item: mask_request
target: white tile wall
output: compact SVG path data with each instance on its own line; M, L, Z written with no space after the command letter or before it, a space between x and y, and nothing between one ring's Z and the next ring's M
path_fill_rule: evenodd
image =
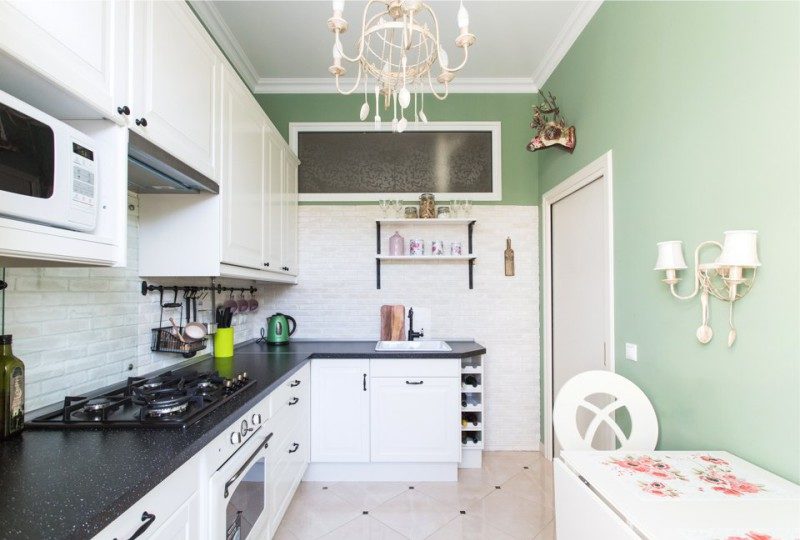
M466 263L442 262L383 263L381 291L375 288L376 219L381 216L377 206L351 206L305 205L300 207L300 286L271 285L268 289L268 303L276 309L294 316L298 322L297 338L346 338L379 339L379 309L382 304L400 304L424 311L430 309L430 323L425 328L425 337L472 338L486 346L486 448L494 450L529 450L539 448L539 357L538 214L535 206L477 206L472 210L477 222L474 236L476 260L473 291L468 289ZM428 248L432 239L461 241L466 251L466 225L396 227L407 241L413 237L423 238ZM516 276L505 277L503 253L507 236L511 236L516 258ZM388 238L396 229L383 227L383 253L388 253Z
M184 360L182 355L150 352L151 328L159 326L158 293L141 296L137 265L138 231L138 202L135 194L129 194L129 202L134 208L128 215L128 268L7 268L5 277L9 285L5 297L5 332L14 335L14 353L26 364L26 407L29 411L61 400L67 394L75 395L137 375L155 370ZM240 317L235 332L236 342L256 337L268 307L264 306L254 314ZM209 280L185 281L176 284L209 285ZM225 280L224 284L250 286L248 282Z

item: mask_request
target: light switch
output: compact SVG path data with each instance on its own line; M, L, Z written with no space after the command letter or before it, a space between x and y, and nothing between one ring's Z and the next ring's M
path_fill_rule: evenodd
M630 343L625 343L625 355L626 359L633 361L638 361L638 345Z

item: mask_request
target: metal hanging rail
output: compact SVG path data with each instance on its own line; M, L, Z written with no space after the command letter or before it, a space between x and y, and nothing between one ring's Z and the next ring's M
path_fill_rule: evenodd
M148 284L145 280L141 282L141 293L144 297L150 292L158 291L163 294L164 291L172 292L185 291L192 291L196 292L205 291L211 291L217 294L228 291L239 292L248 292L253 294L259 290L253 286L247 287L226 287L219 284L208 286L196 286L192 285L180 286L168 286Z

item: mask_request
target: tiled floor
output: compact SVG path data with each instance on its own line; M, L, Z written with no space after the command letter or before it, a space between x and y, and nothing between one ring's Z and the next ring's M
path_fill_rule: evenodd
M409 539L454 540L460 539L515 540L554 540L553 480L552 465L535 452L484 452L483 469L460 469L458 482L379 483L345 482L336 483L302 482L275 536L275 540L310 540L320 538L327 540L397 540Z

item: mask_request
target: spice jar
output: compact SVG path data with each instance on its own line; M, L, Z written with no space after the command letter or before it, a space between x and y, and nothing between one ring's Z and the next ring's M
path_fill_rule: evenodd
M436 218L436 214L435 203L434 195L430 193L425 193L420 196L419 201L419 218L428 219Z

